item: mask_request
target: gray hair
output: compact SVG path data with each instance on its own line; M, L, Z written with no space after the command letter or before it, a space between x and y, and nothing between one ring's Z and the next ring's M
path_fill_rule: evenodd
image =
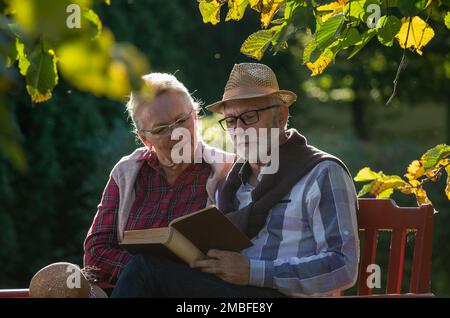
M144 90L141 92L132 92L126 105L129 116L132 120L136 133L138 129L137 118L139 111L146 102L150 102L154 98L168 92L177 92L185 95L191 103L194 110L198 111L200 107L200 102L195 100L188 91L184 84L179 81L174 75L166 73L157 73L155 72L142 76L144 83Z
M278 96L270 96L269 99L270 97L271 104L276 104L285 105L284 101ZM285 126L280 128L284 128L282 129L287 130L289 125L289 121L290 117L289 108L288 109L288 115ZM273 115L275 116L279 115L279 110L276 108L272 108L271 110Z

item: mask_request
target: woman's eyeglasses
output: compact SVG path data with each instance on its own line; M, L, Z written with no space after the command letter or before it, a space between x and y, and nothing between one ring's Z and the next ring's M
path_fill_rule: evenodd
M158 126L153 128L149 130L141 129L140 132L147 132L152 134L153 135L158 136L162 136L166 135L170 133L176 128L183 125L185 123L189 120L192 114L193 110L192 108L189 113L176 120L176 121L171 124Z

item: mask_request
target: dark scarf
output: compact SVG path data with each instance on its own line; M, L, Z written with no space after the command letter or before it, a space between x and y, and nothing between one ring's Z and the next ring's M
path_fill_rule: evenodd
M239 173L245 163L240 162L236 162L232 167L226 178L219 185L219 192L217 203L218 209L224 213L234 223L251 238L255 236L261 230L265 223L269 212L294 186L298 181L319 163L325 160L332 160L339 164L350 174L344 163L336 157L307 144L307 139L294 129L287 130L288 140L279 147L279 168L276 174L265 174L255 188L251 193L252 201L249 205L239 210L235 211L234 205L236 198L236 193L242 183Z

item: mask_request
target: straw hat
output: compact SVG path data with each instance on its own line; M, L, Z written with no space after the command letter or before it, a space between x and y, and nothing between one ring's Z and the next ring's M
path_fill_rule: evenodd
M29 295L33 298L108 298L107 294L98 286L89 282L84 272L76 265L64 262L59 262L48 265L37 272L31 280L29 288Z
M286 105L289 106L295 102L297 98L296 94L290 91L284 90L280 90L279 87L276 76L271 68L263 64L255 63L243 63L239 64L235 64L232 70L228 81L225 88L222 100L206 106L206 108L214 112L222 113L224 101L239 100L260 97L279 96Z

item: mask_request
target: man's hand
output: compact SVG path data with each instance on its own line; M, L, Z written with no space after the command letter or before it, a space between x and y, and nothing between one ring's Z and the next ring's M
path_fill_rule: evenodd
M226 282L239 285L248 285L250 268L249 261L246 257L236 252L216 250L209 250L207 254L208 259L194 261L191 265L192 268L196 268L201 270L204 272L214 274Z

